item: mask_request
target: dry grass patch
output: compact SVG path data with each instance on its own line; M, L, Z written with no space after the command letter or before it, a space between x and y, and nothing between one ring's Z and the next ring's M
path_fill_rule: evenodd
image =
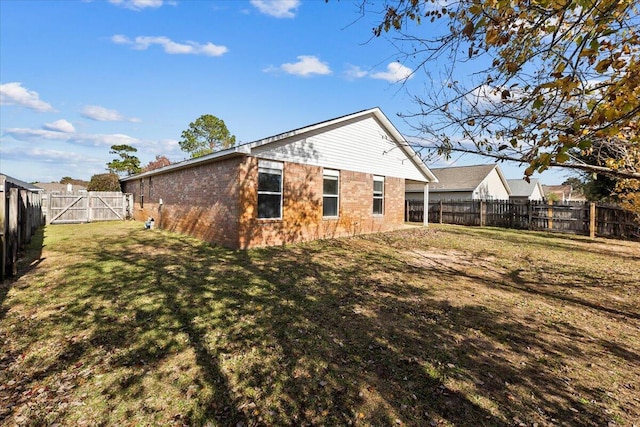
M144 231L138 222L46 227L25 257L19 278L0 287L0 422L9 425L203 425L215 426L350 425L366 426L509 425L632 425L640 416L640 247L638 243L494 229L443 226L242 252L213 247L194 239L158 230Z

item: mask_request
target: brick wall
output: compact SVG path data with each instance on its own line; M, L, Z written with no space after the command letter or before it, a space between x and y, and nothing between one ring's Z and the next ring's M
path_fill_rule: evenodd
M339 217L335 219L323 219L322 212L323 171L321 167L285 162L283 170L283 211L281 220L257 219L257 191L258 159L254 157L239 157L143 178L142 190L139 179L123 183L123 191L135 194L134 218L142 221L152 216L157 227L195 236L204 240L234 249L276 245L325 238L340 237L396 229L404 224L404 179L386 177L384 191L384 216L373 216L373 174L348 171L340 171L340 182ZM141 207L141 194L144 202ZM160 198L164 204L158 204Z
M244 158L234 158L169 172L142 179L142 189L139 180L128 181L124 183L124 192L134 193L134 219L145 220L149 217L153 217L157 227L190 235L225 246L235 248L238 244L239 202L238 193L238 172ZM164 203L159 205L160 198Z
M283 209L282 220L272 220L258 219L255 210L257 203L257 189L255 185L244 188L241 204L245 209L240 228L240 247L269 246L316 239L340 237L396 229L404 224L404 179L386 177L385 182L385 213L381 216L373 216L373 175L349 171L340 171L340 203L339 217L335 219L323 219L322 212L323 171L321 167L285 162L283 176ZM246 182L257 183L257 159L253 159L245 172Z
M240 248L247 248L257 246L269 246L316 239L322 237L318 230L322 220L322 168L294 163L285 163L283 171L283 208L281 220L263 219L257 219L257 159L252 157L243 174L246 177L244 181L253 185L244 186L241 201L244 211L240 227Z

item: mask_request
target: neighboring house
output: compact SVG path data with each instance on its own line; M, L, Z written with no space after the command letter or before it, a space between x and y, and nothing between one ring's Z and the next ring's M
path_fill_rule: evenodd
M159 228L186 233L223 246L241 249L397 229L404 225L405 183L410 183L426 192L428 183L437 181L435 177L379 108L374 108L319 123L239 146L121 179L124 192L135 194L134 217L140 221L152 217Z
M564 184L562 185L542 185L543 190L545 199L556 201L565 202L576 202L580 201L582 202L586 201L586 197L580 192L574 191L572 185L568 184Z
M511 192L509 199L512 200L524 201L531 200L539 201L544 199L544 191L538 179L531 177L529 183L523 179L507 179Z
M77 193L82 193L87 191L86 187L79 185L75 185L70 183L66 184L56 183L36 183L38 187L42 188L46 194L61 194L79 192Z
M439 182L429 185L429 201L450 200L508 200L511 193L508 183L497 164L441 168L434 168L430 170L436 177ZM416 186L409 184L406 190L406 200L424 200L424 193Z

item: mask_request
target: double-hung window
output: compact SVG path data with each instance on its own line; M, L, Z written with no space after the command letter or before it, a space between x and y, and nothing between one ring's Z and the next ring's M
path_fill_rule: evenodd
M259 160L258 169L258 218L271 219L282 219L282 190L283 164L278 162Z
M385 181L383 176L374 176L373 183L373 215L384 215L384 181Z
M323 173L323 217L338 217L339 213L339 171L325 169Z

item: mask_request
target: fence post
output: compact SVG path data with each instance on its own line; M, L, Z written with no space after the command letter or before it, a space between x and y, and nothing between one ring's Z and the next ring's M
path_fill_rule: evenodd
M28 191L25 189L21 189L19 192L19 213L20 211L19 220L19 248L22 248L24 244L30 242L29 218L30 216L28 200Z
M86 200L87 208L87 223L91 223L92 219L92 196L93 192L89 191L87 194L87 202Z
M423 226L428 226L429 224L429 184L427 183L428 184L424 184L423 203Z
M589 218L589 234L590 238L595 238L596 230L596 204L593 202L590 203Z
M441 199L439 202L439 223L442 224L443 224L443 202Z
M10 274L14 276L17 274L17 264L19 240L19 188L11 188L9 192L9 206L7 235L9 246L8 256L11 266L11 270Z
M553 229L553 200L549 200L548 202L547 217L547 227L551 232Z
M4 282L6 270L6 261L7 239L6 233L7 231L8 212L6 212L6 196L7 198L6 189L6 179L4 175L0 175L0 264L0 283Z
M486 205L484 200L480 200L480 213L479 211L480 217L480 226L482 227L485 225L486 219L485 220L486 212Z

